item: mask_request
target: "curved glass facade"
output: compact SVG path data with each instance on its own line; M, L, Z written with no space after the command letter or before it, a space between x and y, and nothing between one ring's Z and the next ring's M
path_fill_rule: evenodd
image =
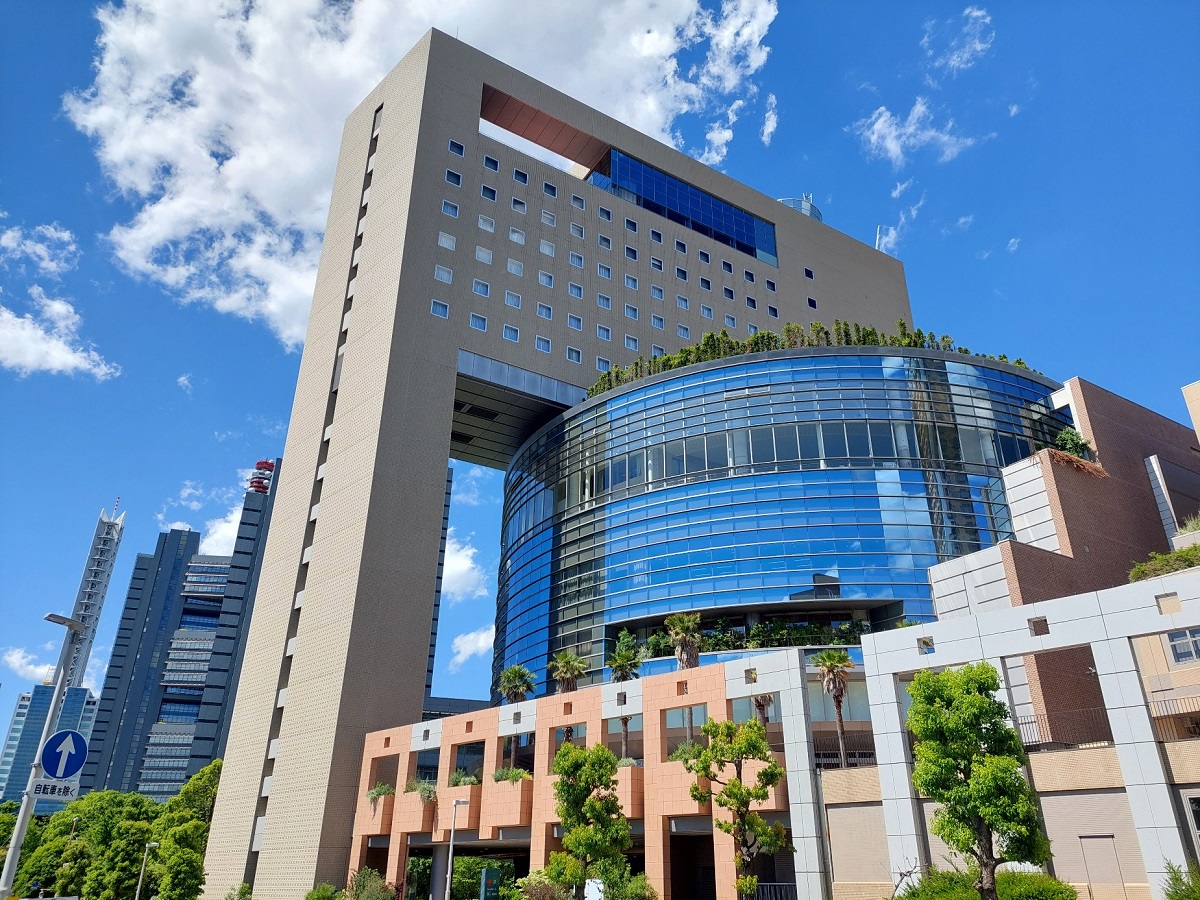
M529 666L544 691L547 656L567 647L581 654L599 673L608 644L620 629L656 626L673 611L701 611L707 622L722 617L740 624L776 617L816 624L837 624L857 617L886 628L901 618L932 618L928 567L1008 538L1010 526L998 470L1053 441L1066 420L1055 417L1048 400L1057 383L1007 365L936 351L868 347L793 350L705 363L635 382L576 407L545 426L517 452L506 476L493 677L514 662Z

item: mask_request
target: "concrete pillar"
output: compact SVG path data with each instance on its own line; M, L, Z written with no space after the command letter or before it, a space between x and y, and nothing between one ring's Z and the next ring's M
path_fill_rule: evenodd
M830 900L831 894L824 849L825 845L822 829L823 815L811 738L811 717L808 703L807 674L802 650L796 663L788 669L789 689L781 692L781 721L785 744L785 763L793 844L795 848L794 863L798 895L812 900Z
M449 844L439 844L434 846L433 851L431 870L431 883L430 900L444 900L448 874Z
M1132 816L1147 873L1152 899L1163 900L1163 883L1167 873L1165 863L1170 862L1185 869L1188 865L1182 839L1182 830L1176 818L1170 785L1155 737L1148 706L1130 638L1115 638L1093 643L1092 650Z
M899 884L903 872L909 872L915 867L928 865L922 811L912 784L908 736L898 678L893 673L873 674L868 663L867 683L886 831L891 875L894 883Z

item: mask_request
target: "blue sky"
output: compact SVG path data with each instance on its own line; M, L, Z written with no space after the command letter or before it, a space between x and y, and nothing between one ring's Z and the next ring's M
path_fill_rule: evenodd
M1200 141L1200 7L1193 3L843 4L737 0L704 8L696 0L497 3L358 0L348 17L322 13L318 0L240 4L149 2L105 9L58 0L10 7L0 36L0 396L4 516L0 528L0 721L54 653L60 630L41 621L44 611L69 611L97 513L120 496L128 524L94 654L93 675L100 681L136 553L151 551L160 528L181 521L204 531L210 551L228 548L230 514L255 459L281 454L342 119L427 27L435 25L699 157L774 197L813 193L827 224L904 260L916 323L980 351L1020 356L1053 378L1080 376L1185 422L1180 386L1199 379L1200 314L1194 269L1200 238L1200 182L1194 157ZM453 533L435 684L439 692L485 696L498 548L500 474L459 465L452 514Z

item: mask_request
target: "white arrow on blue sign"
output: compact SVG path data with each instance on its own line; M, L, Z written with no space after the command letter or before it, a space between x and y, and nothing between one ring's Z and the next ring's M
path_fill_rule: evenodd
M87 756L87 742L79 732L71 730L64 730L53 734L42 748L40 759L44 774L49 778L61 780L71 779L81 771Z

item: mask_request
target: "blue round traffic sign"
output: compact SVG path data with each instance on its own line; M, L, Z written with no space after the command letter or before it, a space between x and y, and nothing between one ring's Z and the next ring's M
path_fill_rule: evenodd
M73 730L63 730L52 735L42 748L40 760L45 777L64 780L70 779L79 773L83 766L87 755L87 742L81 733Z

